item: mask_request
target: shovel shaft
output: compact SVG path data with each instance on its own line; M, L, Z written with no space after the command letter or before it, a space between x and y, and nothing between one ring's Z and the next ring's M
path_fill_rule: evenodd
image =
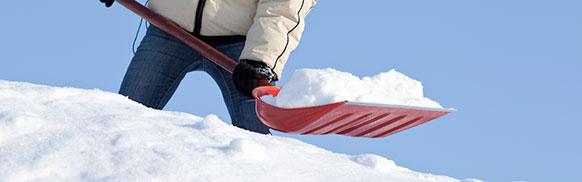
M235 70L234 69L238 63L234 61L209 45L202 41L183 29L176 25L177 24L172 23L160 15L152 11L134 0L114 0L117 2L146 20L157 27L176 38L185 44L201 54L213 62L231 73ZM259 86L274 86L267 81L263 79L259 79Z
M142 17L157 27L176 38L185 44L201 54L224 69L232 73L234 69L238 63L223 54L175 24L170 22L163 17L147 8L134 0L114 0L117 2L138 15Z

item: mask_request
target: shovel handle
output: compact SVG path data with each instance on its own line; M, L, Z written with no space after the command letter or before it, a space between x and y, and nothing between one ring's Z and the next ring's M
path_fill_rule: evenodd
M264 79L259 79L258 82L258 86L273 86L271 83Z
M169 21L160 15L152 11L134 0L114 0L117 2L138 15L138 16L142 17L148 21L152 24L166 32L201 54L224 69L232 73L234 69L238 63L234 61L209 45L194 36L190 33L181 28L175 24ZM259 86L274 86L263 79L259 80Z

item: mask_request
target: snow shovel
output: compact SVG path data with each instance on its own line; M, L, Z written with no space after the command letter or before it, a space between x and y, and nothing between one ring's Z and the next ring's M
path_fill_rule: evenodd
M317 135L336 134L358 137L364 137L373 138L384 137L419 125L454 111L454 109L440 109L394 105L388 105L364 103L344 101L318 106L294 108L282 108L270 105L261 100L261 96L268 95L276 96L282 87L274 86L265 80L259 80L260 87L253 90L253 95L256 99L256 109L259 119L266 125L271 128L282 132L296 134L313 134ZM120 4L142 17L154 25L176 38L218 65L231 73L238 63L218 51L175 24L170 22L161 16L145 7L134 0L115 0Z

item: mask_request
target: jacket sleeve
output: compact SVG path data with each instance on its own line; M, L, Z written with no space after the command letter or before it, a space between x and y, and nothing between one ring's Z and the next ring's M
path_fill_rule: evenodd
M254 21L247 34L247 39L242 53L240 59L245 59L259 61L263 62L273 69L277 76L277 80L279 79L289 54L297 47L304 28L304 18L315 4L318 0L259 0Z

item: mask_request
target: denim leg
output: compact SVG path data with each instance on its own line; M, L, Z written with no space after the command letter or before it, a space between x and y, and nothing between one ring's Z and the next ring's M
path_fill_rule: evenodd
M259 133L266 134L270 133L268 128L260 122L256 114L254 98L242 95L234 86L231 74L202 56L198 53L166 33L154 26L150 26L136 53L129 66L121 86L119 93L126 96L135 101L156 109L162 109L167 103L177 88L181 81L189 71L197 71L202 70L208 73L215 81L221 90L223 98L229 112L233 125L241 128ZM234 60L238 60L244 46L244 42L229 44L214 47Z
M259 133L266 134L270 134L269 128L262 123L257 117L255 105L256 100L252 97L246 96L241 93L236 89L232 80L232 74L210 61L205 59L203 63L203 68L215 81L221 90L224 101L228 109L231 119L233 125L247 130ZM214 47L218 50L232 59L238 61L244 46L244 42L240 42L231 44Z
M120 94L127 96L131 99L148 107L157 109L161 109L165 106L188 71L192 70L201 65L202 56L166 33L154 26L150 26L127 70L119 91Z

